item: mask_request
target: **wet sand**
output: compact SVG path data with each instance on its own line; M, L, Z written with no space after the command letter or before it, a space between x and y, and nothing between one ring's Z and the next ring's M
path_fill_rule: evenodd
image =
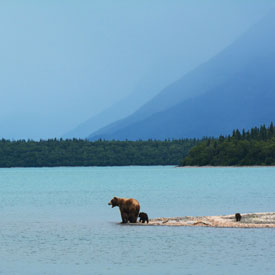
M195 226L206 227L229 228L275 228L275 212L267 212L265 213L247 213L245 214L241 213L242 217L241 221L236 222L235 218L235 214L230 215L216 216L202 216L194 217L190 216L167 218L158 218L150 219L148 224L146 223L138 223L132 225L151 226Z

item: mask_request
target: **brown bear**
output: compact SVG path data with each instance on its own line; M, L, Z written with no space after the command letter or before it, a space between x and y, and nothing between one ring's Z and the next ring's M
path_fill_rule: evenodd
M118 206L120 209L122 221L122 223L127 223L128 221L131 223L136 223L140 209L140 207L139 203L136 199L130 198L131 199L124 198L120 198L114 197L108 204L108 205L112 205L112 208L116 206Z

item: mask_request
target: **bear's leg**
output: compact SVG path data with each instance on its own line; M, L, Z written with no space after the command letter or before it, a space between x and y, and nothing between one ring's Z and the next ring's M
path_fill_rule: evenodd
M133 216L130 216L129 219L130 223L136 223L137 221L137 217Z
M122 223L127 223L128 221L128 217L126 213L121 213Z

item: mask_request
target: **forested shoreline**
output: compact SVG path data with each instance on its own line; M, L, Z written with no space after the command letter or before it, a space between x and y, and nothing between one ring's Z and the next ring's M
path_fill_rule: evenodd
M206 139L192 148L187 156L181 161L180 166L252 166L275 165L275 128L272 122L268 128L264 124L258 128L255 127L248 131L242 130L242 132L238 129L233 131L232 135L226 136L221 136L218 138L212 138Z
M137 141L110 141L100 140L91 142L91 141L79 139L53 139L36 141L30 140L21 140L13 141L4 139L0 140L0 168L17 167L47 167L70 166L115 166L138 165L168 165L191 166L243 166L266 165L275 165L275 128L272 122L269 127L263 125L258 128L255 127L248 131L235 129L231 135L217 138L189 139L169 140L161 141L157 140Z
M193 139L170 140L160 141L155 140L141 141L108 141L100 140L93 142L87 140L75 139L70 140L54 139L36 141L30 140L21 140L13 141L2 139L0 142L0 167L4 168L9 167L47 167L70 166L113 166L136 165L178 165L182 159L186 156L190 149L200 141Z

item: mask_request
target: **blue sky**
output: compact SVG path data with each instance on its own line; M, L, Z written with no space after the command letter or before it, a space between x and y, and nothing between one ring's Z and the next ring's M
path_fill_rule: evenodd
M110 1L105 0L97 1L16 1L0 1L0 33L1 37L0 50L0 137L15 139L24 138L40 138L59 137L90 117L102 111L143 86L148 85L154 93L163 88L220 51L261 18L274 6L273 1L264 0L192 1L172 1L150 0L128 1L124 0Z

